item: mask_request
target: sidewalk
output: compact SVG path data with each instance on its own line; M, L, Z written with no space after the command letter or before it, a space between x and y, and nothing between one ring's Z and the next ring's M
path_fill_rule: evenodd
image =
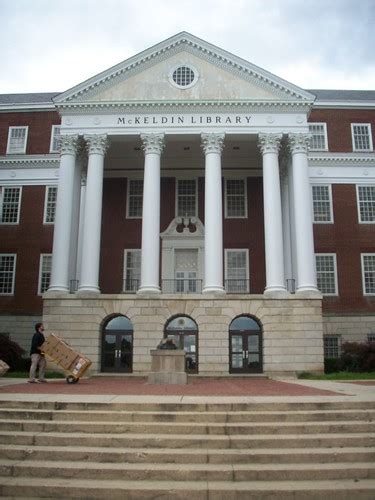
M375 401L375 381L354 382L320 381L313 380L232 378L228 377L218 378L191 378L188 385L155 385L147 383L147 378L137 377L94 377L81 379L77 384L70 385L66 383L65 379L50 379L47 384L28 384L26 379L0 378L0 401L9 400L40 401L123 402L145 401L152 402L259 402L264 401L281 402L324 401L328 402L349 401Z

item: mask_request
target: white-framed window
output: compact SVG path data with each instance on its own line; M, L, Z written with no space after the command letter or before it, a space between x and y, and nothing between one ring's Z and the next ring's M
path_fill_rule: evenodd
M249 256L248 249L225 249L225 288L228 293L249 293L250 288L249 283Z
M58 186L46 186L45 195L44 214L43 223L48 224L53 224L55 220L57 194Z
M38 294L42 294L47 291L50 285L51 274L52 264L52 254L41 254L40 257L39 273L38 290Z
M197 216L197 183L196 179L177 179L176 186L176 216L181 217Z
M367 342L372 343L374 342L375 344L375 333L370 333L372 334L367 334Z
M15 278L16 266L16 254L8 254L4 253L0 255L0 295L13 295L14 293Z
M340 357L341 353L341 335L325 335L323 336L324 344L324 358L332 359L336 359Z
M363 284L363 291L364 295L375 295L375 254L365 253L367 254L361 254L362 282Z
M367 123L352 123L351 125L352 137L353 151L373 151L372 135L371 128L371 124Z
M314 218L314 223L333 223L332 196L331 185L312 185L313 214Z
M28 132L28 126L9 126L7 149L7 154L22 154L26 153L26 148Z
M124 252L124 277L123 292L136 292L140 286L141 272L141 249L126 249Z
M247 218L247 184L245 179L225 179L225 218Z
M127 218L142 218L143 202L143 180L136 180L128 179L127 200Z
M330 254L315 254L316 266L317 286L323 295L338 295L337 273L336 254Z
M362 186L357 184L357 195L358 215L360 223L375 223L375 185L366 185Z
M313 151L327 151L328 149L327 128L326 123L309 123L309 131L311 135L310 150Z
M22 187L0 187L0 224L18 224L19 222L20 210Z
M59 143L61 126L59 125L52 125L51 131L50 150L51 153L55 153L59 152Z

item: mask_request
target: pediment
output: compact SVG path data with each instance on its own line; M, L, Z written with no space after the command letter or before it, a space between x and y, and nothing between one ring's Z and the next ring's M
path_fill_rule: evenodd
M228 101L313 102L315 96L255 66L189 34L183 32L131 58L60 95L54 100L57 105L72 105L81 103L92 103L93 105L149 102L171 102ZM183 66L189 66L197 76L195 84L188 88L178 88L171 78L174 69Z

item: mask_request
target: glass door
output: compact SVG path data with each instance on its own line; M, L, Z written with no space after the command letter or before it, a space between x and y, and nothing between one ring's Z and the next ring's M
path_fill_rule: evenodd
M259 333L251 333L240 332L236 333L231 333L230 338L230 373L261 373L262 371L261 352L260 337Z
M117 372L132 373L132 341L133 337L132 333L129 333L115 332L105 332L102 349L102 372Z

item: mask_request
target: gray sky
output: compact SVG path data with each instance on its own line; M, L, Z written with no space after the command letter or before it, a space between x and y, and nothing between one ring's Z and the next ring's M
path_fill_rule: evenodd
M0 0L1 29L0 34L0 93L43 92L64 91L157 43L181 31L186 31L251 62L303 88L375 89L375 0L154 0Z

